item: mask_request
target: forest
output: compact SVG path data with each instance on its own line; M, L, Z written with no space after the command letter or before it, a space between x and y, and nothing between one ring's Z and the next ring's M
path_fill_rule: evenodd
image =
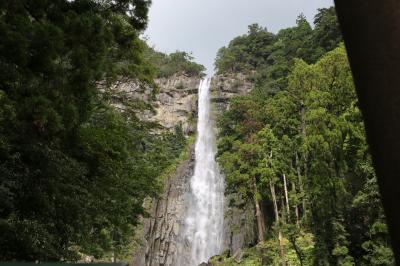
M232 40L228 46L220 49L216 61L216 69L219 74L234 72L246 73L255 85L250 95L233 98L229 109L219 119L220 134L218 159L226 176L227 191L238 194L242 200L253 205L257 227L258 244L256 249L247 252L249 266L261 257L265 265L394 265L387 228L378 190L376 176L373 168L365 135L363 121L358 105L350 69L335 13L334 7L327 9L320 9L314 20L314 28L309 24L303 15L298 16L296 27L284 29L274 35L256 24L249 26L248 33ZM238 204L234 199L230 204Z
M1 0L0 5L0 261L78 262L85 255L100 259L116 258L130 260L137 231L143 217L149 216L145 201L162 195L164 175L178 164L191 143L179 124L171 131L163 130L159 124L142 119L140 114L145 111L154 112L154 100L159 90L155 80L180 75L199 78L204 77L205 67L195 62L190 52L178 51L168 54L159 52L140 37L147 27L150 0L19 0ZM351 72L335 12L334 7L319 9L312 26L303 15L299 15L295 26L272 33L257 24L250 25L246 34L237 37L218 51L215 62L215 75L244 74L253 85L250 95L233 97L227 110L218 116L218 160L225 178L227 194L237 195L240 201L230 200L229 205L244 208L249 205L254 208L257 240L244 250L242 265L395 265L374 169L372 164ZM131 97L125 92L116 90L114 85L132 79L149 98ZM211 265L236 265L231 253L226 252L210 260Z
M115 90L111 85L130 78L140 85L141 90L153 95L157 94L156 77L184 73L188 75L201 75L204 67L193 62L189 54L179 51L168 56L155 51L139 38L139 34L145 29L150 1L143 0L127 1L48 1L44 0L26 1L0 1L0 199L0 261L77 261L85 254L100 258L113 255L122 258L132 252L132 238L140 216L146 215L143 203L146 197L157 197L162 189L162 177L164 172L174 164L187 143L181 128L177 126L175 132L160 132L159 125L142 120L137 114L144 110L153 110L152 102L135 99ZM123 112L114 107L123 105Z

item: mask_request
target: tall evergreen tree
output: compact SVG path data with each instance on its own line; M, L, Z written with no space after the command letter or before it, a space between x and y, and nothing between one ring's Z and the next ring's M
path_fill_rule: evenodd
M100 257L112 251L118 257L130 241L139 215L144 214L143 199L156 194L160 186L157 176L167 167L182 145L182 138L156 135L151 133L152 125L139 120L136 113L148 105L123 97L124 112L116 111L112 101L116 96L110 85L122 78L133 79L145 89L155 88L153 81L154 69L145 59L143 52L147 45L137 37L146 26L150 1L142 0L97 1L91 0L32 0L5 0L0 2L0 197L0 260L50 261L79 259L81 253Z

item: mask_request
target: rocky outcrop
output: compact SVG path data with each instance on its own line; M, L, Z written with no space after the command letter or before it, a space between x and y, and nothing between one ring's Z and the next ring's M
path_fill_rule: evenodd
M213 77L211 85L212 97L211 99L214 104L216 110L219 114L229 107L229 102L231 98L237 96L246 95L250 92L253 84L249 81L245 75L238 73L235 74L217 75Z
M254 216L255 218L253 205L249 203L245 203L241 206L237 203L243 202L237 194L226 195L225 216L224 225L224 232L225 238L224 240L225 250L228 250L230 255L236 254L240 250L250 246L253 246L256 242L257 237L256 232L256 226ZM235 205L230 204L230 200L234 200Z
M151 100L154 110L146 110L139 114L141 118L150 121L158 122L162 127L168 130L173 130L175 126L181 124L183 129L186 134L194 133L196 128L197 106L197 96L200 79L199 77L189 77L182 75L175 75L169 78L161 78L155 80L159 91L153 98L152 90L150 89L142 88L136 81L124 81L117 84L114 88L114 90L125 94L124 96L143 101L149 103ZM122 109L124 107L119 103L123 101L118 99L114 99L115 104L114 105ZM116 98L121 94L115 93L114 96Z
M177 262L179 258L177 253L181 254L185 252L185 248L184 241L180 238L184 229L184 219L187 208L186 201L186 197L189 190L189 182L190 178L193 174L194 164L194 147L191 146L189 158L181 163L173 174L166 179L164 183L164 192L160 198L152 199L150 214L150 218L144 220L144 231L145 237L142 249L136 254L133 265L157 266L162 265L179 265Z
M160 86L160 92L156 97L156 114L150 120L157 121L163 126L168 129L174 128L177 124L181 124L185 133L187 134L194 133L196 129L197 105L197 95L200 78L194 78L183 76L174 76L174 77L166 79L167 78L159 79L155 82Z

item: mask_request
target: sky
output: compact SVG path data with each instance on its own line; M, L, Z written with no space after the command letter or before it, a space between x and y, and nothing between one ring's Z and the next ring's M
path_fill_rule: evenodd
M149 44L153 46L159 51L169 53L177 50L191 52L197 62L204 65L207 69L208 74L212 74L214 61L218 49L229 44L234 37L247 33L247 25L257 23L275 34L281 29L295 25L297 16L302 12L311 23L318 8L333 6L333 0L154 0L150 9L148 27L144 35L148 40Z

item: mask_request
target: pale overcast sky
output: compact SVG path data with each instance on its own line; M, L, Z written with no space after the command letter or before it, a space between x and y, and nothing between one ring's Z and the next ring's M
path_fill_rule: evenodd
M257 23L275 33L281 29L294 25L297 17L300 13L304 14L311 23L318 8L333 6L333 0L153 0L149 15L149 25L145 34L149 39L149 44L154 45L157 50L169 53L178 50L192 52L197 62L207 67L209 73L212 73L214 59L219 48L228 44L231 39L247 32L247 26L253 23Z

